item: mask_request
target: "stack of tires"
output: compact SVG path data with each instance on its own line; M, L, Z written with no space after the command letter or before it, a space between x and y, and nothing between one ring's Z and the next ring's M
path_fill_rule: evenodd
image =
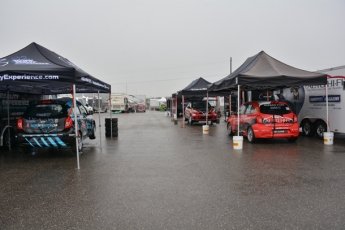
M106 137L117 137L118 135L118 118L105 118L105 133Z

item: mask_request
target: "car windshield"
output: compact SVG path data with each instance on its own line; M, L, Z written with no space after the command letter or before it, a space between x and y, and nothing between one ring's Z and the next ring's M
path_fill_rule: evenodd
M195 102L192 102L192 108L199 109L206 108L206 101L199 101ZM209 110L211 107L211 106L209 103L208 106Z
M25 113L24 113L23 117L30 118L58 118L67 117L68 113L68 107L60 104L35 104L30 106L29 106Z
M279 114L277 115L287 114L291 113L290 107L285 104L264 104L260 106L260 112L264 114Z

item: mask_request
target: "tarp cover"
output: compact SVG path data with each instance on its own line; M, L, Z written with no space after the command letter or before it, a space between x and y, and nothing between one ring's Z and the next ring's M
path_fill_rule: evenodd
M158 101L161 102L166 102L167 101L165 97L160 98Z
M6 57L0 58L0 90L4 91L8 90L12 92L22 92L34 94L59 94L70 93L72 92L71 85L75 84L77 93L94 93L99 91L101 93L107 93L111 92L111 85L101 81L87 73L67 59L35 43L31 43L30 45Z
M326 74L311 72L295 68L285 64L271 57L263 51L254 56L250 57L237 69L233 73L222 79L209 85L208 86L208 91L212 92L216 91L219 92L231 90L237 90L237 86L241 84L242 90L270 90L291 87L309 85L323 85L327 84L327 76Z

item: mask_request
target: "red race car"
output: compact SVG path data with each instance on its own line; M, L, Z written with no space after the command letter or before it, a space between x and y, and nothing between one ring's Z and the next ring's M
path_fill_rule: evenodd
M206 101L190 101L185 109L185 120L187 120L189 124L193 124L195 122L201 122L205 123L206 122L206 118L207 116L207 121L211 123L211 124L215 123L217 118L217 114L213 107L208 103L208 111L206 111Z
M263 102L248 102L243 104L240 109L240 134L247 137L249 142L253 142L257 139L264 138L287 138L291 142L297 141L299 134L299 129L298 120L297 116L285 102L275 102L265 101ZM233 115L228 118L227 123L227 129L228 135L232 135L237 134L238 120L238 115Z

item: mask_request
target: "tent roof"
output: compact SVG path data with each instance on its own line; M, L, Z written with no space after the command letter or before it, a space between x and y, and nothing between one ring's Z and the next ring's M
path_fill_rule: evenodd
M183 89L177 92L177 96L181 96L184 95L186 99L187 98L202 98L207 96L207 86L212 83L208 81L201 77L197 79L196 79L193 81ZM222 96L218 94L220 93L209 93L209 96ZM174 98L176 95L176 93L174 93L173 96Z
M196 79L193 81L187 86L185 88L181 90L181 95L206 95L207 93L207 85L211 83L207 81L201 77L197 79Z
M327 75L303 70L292 67L273 58L263 51L249 58L237 69L233 73L218 81L208 85L208 92L219 91L217 92L232 90L237 90L237 86L241 85L243 90L270 90L289 87L308 85L323 85L327 84Z
M157 101L162 102L166 102L167 101L165 97L162 97Z
M58 94L71 93L70 85L76 84L76 91L80 93L92 93L96 92L105 93L111 92L111 85L101 81L87 73L67 59L35 43L31 43L31 44L16 52L0 59L0 90L9 90L13 92L21 92L37 94Z

